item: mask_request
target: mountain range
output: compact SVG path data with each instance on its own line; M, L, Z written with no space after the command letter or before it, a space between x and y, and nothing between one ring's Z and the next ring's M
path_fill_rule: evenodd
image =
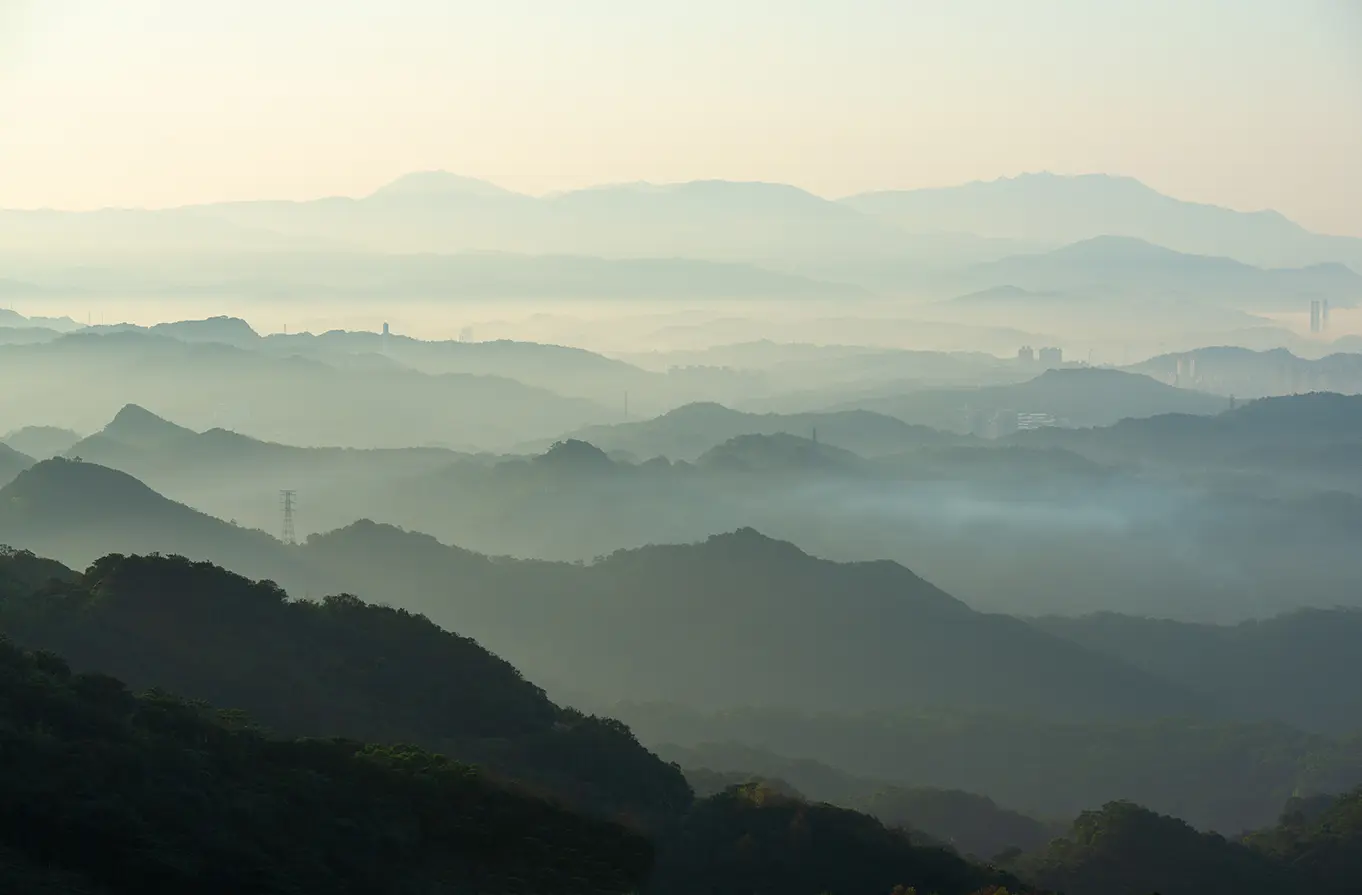
M979 614L892 562L835 565L748 530L714 538L702 544L626 551L585 567L566 563L500 562L391 527L362 522L291 548L260 532L243 530L162 498L130 476L90 463L51 459L37 464L0 490L0 542L82 564L108 552L131 553L158 551L214 561L241 573L287 583L296 591L376 594L437 621L451 622L537 679L605 700L673 700L711 706L757 703L831 707L951 704L1125 715L1181 713L1199 705L1186 694L1004 617ZM952 665L952 654L975 657L944 677L928 672ZM700 674L692 660L697 648L710 657ZM847 635L815 646L834 627ZM815 665L803 661L812 650L824 657ZM1009 656L1028 656L1019 667ZM386 570L403 569L398 581Z
M196 427L240 430L297 444L342 444L370 447L401 447L436 444L480 448L510 445L618 417L596 402L567 396L502 377L459 373L427 374L379 358L379 364L334 364L286 353L277 355L215 341L193 342L148 332L75 332L42 344L0 346L0 377L28 385L0 396L0 417L88 432L103 426L124 404L136 403Z
M694 460L712 448L739 436L792 434L842 447L864 457L884 456L927 445L941 446L960 442L959 438L935 429L907 423L893 417L861 410L792 414L759 414L739 412L715 403L689 404L650 420L584 428L569 435L609 452L622 452L640 460L661 456L674 460Z
M1312 234L1272 212L1248 214L1171 199L1127 178L1032 175L947 189L865 194L835 202L783 184L712 181L602 186L537 199L438 171L409 175L362 199L330 198L306 202L240 202L149 211L0 212L0 274L40 294L157 293L275 296L321 290L335 297L370 298L379 294L453 298L726 297L854 298L868 291L899 294L937 291L969 267L1105 236L1147 241L1171 252L1141 265L1163 270L1161 286L1184 291L1205 284L1206 271L1217 265L1228 278L1211 282L1213 293L1223 296L1249 273L1220 261L1187 261L1186 255L1211 256L1261 268L1311 268L1291 274L1264 273L1253 285L1254 302L1340 287L1355 301L1356 287L1336 265L1362 266L1362 240ZM1083 265L1083 258L1059 258L1050 261Z
M1243 212L1168 197L1132 178L1098 174L1071 176L1039 173L935 189L872 192L844 199L842 203L894 223L910 232L936 231L972 233L995 239L1033 239L1057 245L1077 242L1097 236L1130 237L1189 254L1220 256L1263 267L1295 267L1342 261L1357 270L1362 261L1362 239L1314 234L1274 211Z
M1086 239L1043 254L1021 255L977 265L968 274L980 287L1001 284L1041 293L1064 293L1089 296L1089 300L1098 299L1162 298L1184 303L1279 311L1304 309L1310 300L1321 299L1341 307L1353 307L1362 296L1362 276L1343 263L1322 263L1291 269L1264 269L1223 257L1185 254L1133 237L1105 235Z
M971 419L981 414L987 417L1002 411L1047 414L1064 426L1109 426L1123 419L1157 416L1170 413L1215 414L1227 408L1228 402L1219 397L1187 389L1176 388L1145 376L1111 369L1082 367L1048 370L1023 383L964 389L937 389L914 391L899 395L862 399L849 405L919 425L958 431L972 427Z

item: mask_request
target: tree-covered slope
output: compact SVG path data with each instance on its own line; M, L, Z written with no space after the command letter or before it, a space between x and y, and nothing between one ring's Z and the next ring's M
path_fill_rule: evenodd
M1067 836L1056 840L1046 849L1019 862L1019 872L1043 887L1071 895L1230 895L1273 895L1306 894L1289 870L1247 846L1211 833L1201 833L1176 818L1159 815L1130 802L1115 802L1094 811L1083 812Z
M600 700L669 701L708 708L759 705L838 710L949 706L1086 717L1159 716L1195 713L1207 707L1182 689L1007 617L976 612L900 565L888 562L832 563L749 529L712 537L702 543L623 550L592 564L497 561L387 526L361 523L308 541L302 555L363 595L391 600L465 632L546 685L558 685Z
M887 895L897 887L941 895L964 895L998 885L1017 885L1007 874L967 862L954 852L934 846L915 844L907 834L887 828L869 816L823 804L811 804L758 784L738 785L696 804L677 834L660 845L655 881L649 895L690 895L699 891L719 895L747 895L754 892L782 892L791 895Z
M616 826L575 816L538 799L499 787L473 768L409 747L380 747L339 740L284 741L263 737L237 713L220 712L157 692L136 697L117 679L100 674L74 674L52 653L26 653L0 642L0 853L0 890L23 895L41 892L138 893L157 892L236 893L581 892L636 891L647 875L652 853L646 841Z
M513 667L467 638L443 631L425 618L342 595L315 602L290 600L273 582L253 582L209 564L178 558L108 556L95 563L84 575L26 592L20 587L0 601L0 626L24 646L50 649L67 657L76 668L114 674L136 688L161 687L221 706L244 709L270 729L294 736L342 736L385 743L410 742L479 764L565 798L581 808L650 825L681 812L691 797L682 775L642 748L622 724L557 707ZM0 572L34 562L21 554L0 561Z

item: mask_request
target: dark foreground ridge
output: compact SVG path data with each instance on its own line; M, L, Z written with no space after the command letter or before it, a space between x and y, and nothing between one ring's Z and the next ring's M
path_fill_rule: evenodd
M256 892L345 893L410 892L625 892L639 889L651 864L651 848L644 838L615 825L574 815L541 800L497 786L474 768L410 747L381 747L340 740L280 740L264 737L237 712L220 712L158 692L135 696L117 679L100 674L75 674L51 652L26 653L0 641L0 790L6 822L0 845L0 890L11 893Z

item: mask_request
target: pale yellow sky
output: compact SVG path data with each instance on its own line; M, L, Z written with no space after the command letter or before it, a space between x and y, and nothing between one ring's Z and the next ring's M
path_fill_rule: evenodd
M446 169L534 193L604 182L714 178L790 182L830 197L872 189L936 186L1038 170L1126 174L1174 196L1244 209L1276 208L1315 230L1362 235L1362 4L1355 0L418 0L0 0L0 207L158 206L217 200L361 194L409 170Z

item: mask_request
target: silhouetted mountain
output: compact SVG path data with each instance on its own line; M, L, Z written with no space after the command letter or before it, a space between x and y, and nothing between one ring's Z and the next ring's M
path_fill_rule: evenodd
M20 327L18 328L0 328L0 345L21 345L38 344L52 341L63 335L58 331L42 327Z
M50 426L27 426L8 433L0 442L18 451L36 459L46 459L66 451L82 438L79 434L68 429Z
M1185 254L1132 237L1098 236L1043 254L1017 256L975 266L968 276L986 285L1012 285L1035 292L1083 293L1096 299L1172 296L1188 302L1219 302L1229 307L1297 311L1312 299L1326 299L1340 307L1352 306L1362 299L1362 275L1341 264L1319 264L1301 268L1263 270L1228 258Z
M87 332L101 334L138 332L164 336L191 343L214 342L254 350L280 358L307 358L338 367L383 370L401 366L432 375L453 374L502 377L574 395L615 402L622 393L632 391L637 401L658 400L651 392L666 393L668 376L649 372L580 348L504 340L480 342L426 341L394 333L335 330L314 334L309 332L260 336L243 319L227 317L160 323L150 327L128 324L90 327Z
M35 461L30 457L13 449L4 443L0 443L0 485L6 484L32 465Z
M428 375L392 364L382 369L342 368L298 357L281 357L213 342L191 344L178 339L138 332L72 334L47 344L0 347L0 377L27 384L0 397L0 413L14 419L38 419L86 431L97 429L127 402L153 408L182 425L198 428L222 427L246 430L257 436L297 444L344 444L359 447L402 447L436 443L493 446L544 437L614 416L599 405L497 377L454 374Z
M1210 205L1182 201L1160 194L1132 178L1096 174L1071 177L1039 173L945 188L869 193L842 200L844 204L916 232L944 231L967 232L989 237L1030 239L1055 243L1069 243L1105 235L1128 237L1162 245L1181 252L1231 257L1245 263L1263 266L1292 266L1341 261L1362 265L1362 240L1313 234L1274 211L1244 213Z
M783 704L806 707L871 708L917 705L1002 706L1079 715L1175 714L1204 707L1187 692L1048 636L1014 619L978 614L892 562L835 565L747 530L688 547L660 547L623 552L587 567L563 563L501 563L384 526L361 524L313 539L297 554L262 532L243 530L167 500L129 476L89 463L53 460L40 463L0 490L0 541L81 565L106 552L178 554L216 562L236 571L322 592L339 582L455 626L543 681L601 699L674 699L699 705ZM952 666L959 655L974 656L968 666L944 678L930 670ZM702 671L693 666L697 648L710 657ZM801 661L811 651L825 657L816 668ZM565 449L594 458L586 446ZM829 641L831 629L846 633ZM394 581L390 568L405 570Z
M1025 858L1016 867L1021 874L1042 887L1074 895L1144 895L1149 892L1170 895L1245 895L1251 893L1282 895L1312 895L1316 891L1293 868L1251 848L1212 833L1201 833L1176 818L1159 815L1128 802L1117 802L1079 816L1068 836L1056 840L1039 854Z
M987 240L965 234L913 234L868 215L783 184L712 181L601 186L536 199L442 172L423 172L402 178L362 199L330 198L307 202L236 202L145 212L111 211L94 213L10 212L0 213L0 234L15 251L45 260L23 266L24 277L39 288L57 291L102 289L139 282L144 287L267 293L306 285L296 275L280 276L279 265L309 267L311 288L346 291L346 277L332 277L326 269L333 261L389 271L389 295L429 278L431 265L463 268L465 273L440 275L445 295L470 291L467 268L495 269L502 283L496 294L532 285L539 298L580 294L584 279L562 267L566 255L592 267L589 278L600 294L632 292L653 297L751 294L759 281L780 294L818 289L845 295L914 278L920 270L1004 255L1034 242ZM699 262L658 260L638 267L638 259L695 259ZM733 263L721 271L703 262Z
M1030 851L1044 847L1058 830L1032 817L1000 807L987 797L952 789L902 786L855 776L810 759L788 759L765 750L731 744L706 744L690 749L673 746L659 746L658 754L681 765L698 796L707 796L737 784L756 782L795 797L825 802L866 813L892 828L910 831L914 841L934 840L964 854L989 859L1011 849Z
M1006 884L1021 892L1015 880L1001 872L972 865L949 850L915 844L907 834L889 829L870 817L827 805L806 803L755 783L736 787L697 803L676 834L660 845L654 884L648 890L656 895L681 895L701 891L725 895L744 895L758 890L810 895L833 891L850 895L865 895L910 890L955 895L983 892L986 886Z
M1013 385L990 386L973 389L931 390L855 402L856 406L917 424L957 430L970 426L971 416L996 414L1000 411L1048 414L1063 426L1105 426L1126 418L1172 413L1210 414L1223 410L1227 403L1218 397L1170 386L1146 377L1114 370L1094 368L1051 369L1026 382Z
M1362 392L1362 353L1336 353L1314 360L1299 357L1284 349L1257 351L1235 347L1208 347L1180 353L1161 355L1127 369L1168 382L1179 382L1185 386L1242 399L1269 396L1281 396L1313 391L1331 391L1352 394Z
M234 317L221 316L207 319L168 322L147 326L125 323L91 326L85 331L90 334L102 334L132 332L141 332L173 338L187 343L217 343L246 348L254 347L261 338L244 320Z
M8 329L22 329L41 330L57 333L71 332L85 327L68 317L25 316L7 308L0 308L0 327ZM0 280L0 296L29 296L42 291L30 284L17 283L11 280Z
M586 428L574 433L574 437L590 442L607 451L623 451L642 459L663 455L674 460L694 460L712 448L739 436L788 434L811 439L815 434L820 443L845 449L865 457L885 456L919 446L958 443L958 438L921 426L907 424L890 416L862 411L789 414L758 414L736 411L715 403L698 403L680 407L652 420Z
M1362 759L1362 740L1353 735L1335 737L1311 734L1280 724L1214 722L1205 716L1149 721L1051 721L1021 708L994 713L950 710L800 713L763 706L701 713L674 704L603 704L599 709L624 720L642 741L670 760L688 761L688 749L701 750L709 767L766 769L749 750L805 757L856 778L912 789L926 786L977 793L1037 818L1071 818L1092 806L1123 798L1184 819L1199 828L1235 832L1271 825L1292 793L1338 793L1357 785ZM825 795L814 790L831 782L802 763L772 764L767 774L789 780L816 799Z
M1050 341L1108 344L1114 333L1131 334L1139 344L1200 344L1196 339L1248 339L1261 332L1274 347L1294 337L1287 330L1274 327L1271 319L1240 309L1241 290L1226 297L1216 284L1203 287L1197 277L1200 272L1183 265L1140 264L1114 246L1111 261L1091 259L1105 243L1095 239L1096 247L1083 243L1084 252L1063 250L1042 256L1026 256L978 266L962 279L965 286L986 287L930 306L932 316L968 324L990 325L1059 334ZM1031 289L1002 283L1013 275ZM1152 284L1150 271L1162 271L1163 279ZM1135 276L1122 272L1133 265L1140 271ZM1267 294L1272 301L1278 294L1274 286Z
M49 652L24 653L0 641L0 704L5 705L4 754L0 769L7 821L0 830L0 888L7 892L121 895L142 892L312 892L359 893L425 891L620 893L640 890L649 872L653 850L641 836L607 823L586 819L490 780L474 769L409 746L381 747L334 739L283 741L261 735L241 713L182 701L159 690L135 697L120 680L102 673L73 674L64 660Z
M127 472L167 496L217 516L275 530L279 518L278 493L282 488L305 493L307 530L318 530L350 523L392 483L442 469L461 456L441 448L361 449L327 447L305 448L266 442L219 428L199 433L176 425L132 404L120 411L107 427L72 446L65 455Z
M1252 834L1246 839L1253 848L1290 867L1305 879L1308 892L1340 895L1355 890L1357 881L1362 874L1362 789L1355 789L1334 799L1319 797L1307 800L1297 798L1290 801L1278 825L1274 828Z
M942 305L958 307L979 307L992 310L997 309L1032 306L1045 303L1062 304L1071 310L1073 305L1083 302L1084 297L1062 292L1038 292L1010 285L999 285L943 301Z
M227 250L210 254L149 258L140 252L98 266L58 264L52 260L41 274L44 285L58 295L119 296L130 292L167 298L187 295L221 299L309 300L321 295L340 302L427 298L432 295L459 301L599 299L675 300L852 298L869 294L861 285L761 267L744 259L696 259L683 253L613 257L577 252L528 253L499 250L449 253L280 250L261 252ZM437 231L426 236L442 242L444 234ZM408 210L390 209L404 219Z
M448 755L487 766L562 796L580 807L653 824L681 813L691 796L680 774L643 750L621 724L556 707L512 667L471 640L441 631L424 618L339 595L319 603L293 602L272 582L256 583L201 561L111 555L96 562L77 583L11 598L0 605L0 626L20 643L61 653L79 669L112 673L138 688L159 687L218 704L242 708L272 729L292 735L337 736L390 743L414 742Z
M667 374L646 372L638 367L577 348L529 342L502 340L475 342L449 341L424 341L393 333L332 331L319 334L271 335L264 340L261 349L272 354L308 357L341 366L362 357L383 358L431 375L456 374L505 377L567 395L590 398L614 406L625 392L630 394L637 407L646 407L659 401L671 407L673 392L684 394L686 384L675 382Z
M92 463L55 458L37 463L0 489L0 544L26 549L80 568L107 553L150 553L177 554L207 560L274 580L297 581L300 569L281 543L264 532L240 528L164 498L130 475Z
M548 451L532 460L533 465L567 475L590 475L615 468L615 464L603 451L591 444L579 440L569 439L554 444Z
M702 469L747 475L776 474L820 474L849 475L868 471L868 464L856 454L828 444L788 434L738 436L710 449L697 460L696 465Z
M1173 895L1339 895L1356 891L1358 876L1362 871L1362 789L1334 799L1326 799L1309 814L1299 809L1300 800L1293 799L1278 825L1233 842L1215 834L1199 833L1175 818L1161 816L1125 801L1082 814L1070 833L1038 853L1016 861L1016 870L1040 885L1076 895L1139 895L1153 891Z
M1362 650L1362 610L1305 610L1269 619L1230 626L1201 625L1106 614L1074 618L1047 617L1034 622L1044 630L1213 698L1217 703L1244 717L1271 717L1305 729L1345 733L1362 729L1362 695L1356 688L1336 686L1350 672Z
M1015 437L1019 444L1059 446L1105 460L1138 461L1151 466L1194 465L1226 471L1238 468L1272 469L1287 476L1355 472L1357 465L1355 449L1362 444L1362 398L1323 392L1261 399L1211 417L1173 413L1122 421L1111 427L1068 431L1053 429L1020 433Z
M837 709L932 705L1004 708L1050 714L1127 716L1178 714L1206 707L1179 689L1051 637L1011 618L977 613L893 562L838 564L820 560L749 530L711 538L703 544L625 550L590 565L492 560L388 527L365 523L309 539L305 552L310 562L365 592L446 621L523 668L532 678L602 700L671 700L701 706L777 705ZM391 568L404 569L400 582L389 581Z
M483 180L456 175L445 171L426 171L407 174L373 192L370 198L387 199L425 199L458 196L509 197L519 195Z

